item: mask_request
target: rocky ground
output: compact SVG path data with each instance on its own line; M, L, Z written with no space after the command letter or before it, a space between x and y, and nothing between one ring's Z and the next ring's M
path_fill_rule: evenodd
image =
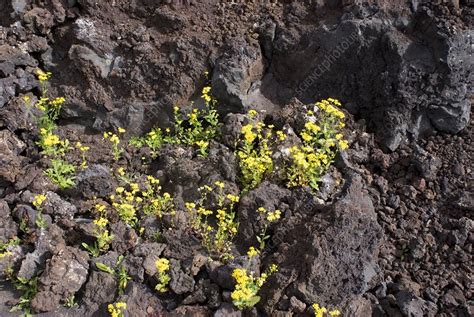
M473 4L468 1L374 1L342 0L312 1L265 1L119 0L101 1L79 0L4 0L0 2L0 243L19 236L21 244L9 247L9 256L0 257L0 316L17 316L9 311L22 295L12 285L11 276L29 279L39 275L38 291L31 302L32 311L40 316L108 316L107 304L119 301L127 302L126 316L311 316L313 303L339 308L345 316L473 316L472 261L474 194L474 132L471 117L473 48ZM351 147L339 155L315 197L306 189L290 189L270 179L241 197L236 213L240 223L235 252L244 255L259 229L252 213L260 206L282 210L282 219L270 228L270 239L264 253L256 259L264 266L277 262L280 270L269 278L259 294L263 297L255 309L241 313L231 304L230 295L233 285L230 270L247 262L243 255L228 263L208 262L200 243L183 225L167 231L153 218L140 219L142 226L162 232L160 239L141 234L117 220L110 227L115 237L110 251L93 259L80 244L92 240L90 210L98 199L105 201L119 184L110 171L125 165L136 173L152 173L175 198L177 209L184 209L185 202L195 199L198 187L221 179L238 194L241 188L233 144L241 126L239 114L254 108L265 114L266 123L295 125L304 105L329 97L340 99L349 118L344 132ZM201 103L201 90L210 80L223 124L219 138L211 142L209 156L200 157L184 146L166 146L149 166L141 163L146 151L130 148L118 163L110 157L110 147L101 134L125 126L127 138L147 132L153 125L170 126L173 106L178 103L186 109ZM47 163L35 143L38 136L34 113L24 105L24 96L39 97L39 84L34 74L37 67L54 73L48 94L67 98L59 122L59 135L89 145L88 168L78 174L75 188L60 191L41 173ZM162 296L154 290L155 260L163 255L172 261L170 292ZM123 295L116 294L117 284L115 277L96 268L97 261L112 266L122 254L130 279ZM36 228L33 196L46 192L46 229ZM68 308L63 305L73 295L78 305Z

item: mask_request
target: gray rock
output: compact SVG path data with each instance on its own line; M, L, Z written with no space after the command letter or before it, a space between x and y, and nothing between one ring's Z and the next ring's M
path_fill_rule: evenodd
M245 248L257 245L256 238L263 228L261 223L258 222L259 216L257 210L259 207L263 207L270 211L280 209L284 214L283 202L290 196L290 192L288 189L280 187L267 181L263 181L258 187L247 194L240 200L237 213L240 224L239 231L237 239L243 242Z
M111 233L114 237L114 238L111 244L112 249L121 254L122 254L131 249L138 243L138 237L134 229L129 227L125 223L121 222L115 223L110 225L110 229Z
M415 295L411 292L407 290L402 290L396 294L397 303L400 308L400 311L406 316L420 317L427 316L434 316L437 309L436 304L429 302L427 302Z
M222 304L213 315L215 317L239 317L243 316L242 312L236 308L236 307L229 303L222 303Z
M15 221L14 221L10 212L10 209L6 201L0 199L0 243L7 243L11 238L17 237L18 231L18 226Z
M277 290L286 289L291 283L293 291L285 294L295 296L306 303L320 303L346 301L355 299L373 286L374 278L379 269L375 262L378 249L382 236L382 230L377 221L377 217L370 197L364 189L361 176L351 175L346 181L340 198L330 207L313 206L314 210L308 210L301 214L296 214L285 222L285 230L276 232L272 238L273 243L277 246L273 253L275 258L279 260L281 270L274 274L269 280L268 291L261 292L263 302L270 307L281 300L283 293ZM322 207L327 213L318 214Z
M165 314L161 301L156 295L156 293L152 291L147 287L141 284L132 281L128 285L126 289L125 294L117 300L127 303L127 307L126 311L129 316L160 316Z
M38 272L44 268L47 259L51 257L54 254L58 254L66 248L66 244L63 238L64 233L57 225L51 225L45 230L40 230L39 233L38 239L35 244L35 250L32 252L27 254L25 258L22 262L17 276L23 278L30 279L38 274Z
M116 186L116 181L110 172L110 169L103 165L93 164L88 168L80 172L77 176L76 180L77 186L77 192L81 193L83 197L91 199L95 197L108 197L114 190Z
M69 298L77 292L86 281L89 267L88 260L89 258L86 252L70 247L66 247L47 261L45 270L39 280L38 292L32 300L31 305L32 309L37 312L43 312L52 311L56 309L62 300Z
M44 203L43 208L44 212L51 215L54 215L55 217L72 219L77 209L74 205L62 199L60 196L53 192L48 191L46 194L46 199Z
M436 177L438 170L441 166L442 163L440 159L429 153L419 146L415 145L413 153L413 163L416 169L420 172L422 176L428 180L432 180Z
M143 263L142 264L146 274L149 276L154 276L157 272L155 263L160 257L164 249L166 248L166 244L152 243L144 243L138 245L135 249L133 253L135 256L144 258Z
M248 97L248 93L253 83L262 77L264 68L262 54L259 47L249 46L242 43L236 43L218 59L213 75L212 80L213 93L217 98L223 102L224 108L219 110L223 113L236 112L242 112L249 109L250 105L245 101Z
M113 302L116 296L117 288L118 287L117 282L114 276L110 274L105 272L92 270L88 280L84 288L84 293L83 300L86 305L89 306L91 311L97 310L98 306L104 303L109 303Z
M15 136L13 133L7 130L2 130L0 133L0 184L13 183L18 177L21 172L22 162L23 158L18 155L26 148L26 144Z
M181 294L190 293L194 290L195 281L194 281L193 277L183 271L181 267L181 263L177 260L171 259L170 262L170 269L169 273L171 278L170 285L171 290L177 294Z

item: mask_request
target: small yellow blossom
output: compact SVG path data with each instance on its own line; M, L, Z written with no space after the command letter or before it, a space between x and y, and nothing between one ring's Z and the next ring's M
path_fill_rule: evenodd
M46 200L46 196L43 194L39 194L34 197L33 204L36 208L40 208L43 203Z
M259 251L252 246L253 247L250 247L247 253L248 257L251 258L257 255L258 255Z

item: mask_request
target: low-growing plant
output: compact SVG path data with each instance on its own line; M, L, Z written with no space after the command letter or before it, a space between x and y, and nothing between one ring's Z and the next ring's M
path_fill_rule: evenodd
M45 228L47 227L47 223L44 218L42 214L43 208L42 210L42 206L47 197L43 194L39 194L34 197L33 204L36 208L37 212L36 213L35 219L35 223L38 228Z
M50 166L44 173L54 184L58 185L61 189L65 189L74 186L74 182L75 166L67 162L63 159L67 152L73 149L70 144L69 140L60 138L55 132L57 128L56 121L59 117L65 98L59 97L52 99L46 96L47 90L47 81L53 75L49 72L44 72L40 69L36 73L40 82L41 92L41 96L34 106L42 112L37 119L39 131L39 140L37 144L41 149L41 153L45 155L51 159ZM29 97L25 95L24 100L28 107L31 106ZM84 154L81 166L87 166ZM87 148L81 146L80 150L84 150Z
M75 186L75 175L76 167L72 164L69 163L64 160L60 159L52 159L50 163L52 163L50 167L44 171L44 174L55 184L61 189L66 189Z
M123 295L128 282L131 278L126 271L126 269L124 265L123 264L124 257L120 254L116 263L116 267L117 268L113 269L106 265L100 262L96 262L96 267L100 270L109 274L114 275L118 282L118 293L119 295Z
M109 304L108 307L108 312L109 312L111 317L124 317L124 311L126 310L127 306L125 302L116 302L118 303Z
M91 246L86 243L82 243L82 246L94 257L98 257L100 254L100 252L104 252L108 250L110 244L113 240L114 236L110 234L107 228L108 223L108 219L102 216L98 217L100 218L94 220L93 223L94 226L93 233L96 240L92 246ZM105 206L99 204L95 206L97 211L101 212L102 207L105 208Z
M317 317L321 317L328 316L333 317L340 316L341 314L341 313L338 309L330 310L330 311L326 308L316 303L312 305L312 307L314 311L314 316Z
M266 239L267 241L270 237L267 233L268 228L270 224L278 220L281 216L281 210L269 211L264 208L265 207L261 207L256 210L257 211L263 223L263 228L261 232L257 237L257 240L259 244L259 251L263 251L265 247Z
M173 199L169 193L161 193L161 187L159 184L159 180L152 176L147 175L146 180L143 185L144 189L140 190L139 184L131 182L126 190L125 187L116 187L115 194L110 196L113 206L117 212L121 220L132 226L136 226L138 223L138 210L142 210L144 214L148 215L152 214L161 219L163 216L167 215L171 216L175 215L174 204Z
M225 184L217 180L212 187L207 185L200 188L201 198L196 202L188 202L185 205L190 214L190 225L200 236L204 246L210 255L216 255L225 260L232 257L231 249L233 239L237 233L239 225L235 218L235 213L234 209L235 205L239 201L239 197L231 194L225 194L224 191ZM217 199L215 210L205 208L209 202L209 196L211 192L215 192ZM211 215L214 217L216 225L212 226L210 220Z
M250 123L242 127L241 133L243 137L242 137L236 154L239 160L239 165L241 176L241 181L244 193L255 188L261 183L265 176L272 172L273 166L272 152L270 148L270 144L272 136L272 126L268 127L261 121L257 119L257 112L254 110L250 110L248 116Z
M182 114L180 107L176 106L173 108L174 122L173 132L168 128L163 131L161 128L154 128L144 136L139 138L133 138L130 143L137 147L141 147L145 146L149 148L153 158L157 157L159 148L164 144L183 144L196 147L199 156L206 156L208 151L209 142L217 136L219 123L219 116L215 108L217 101L211 96L211 87L208 86L203 88L201 97L205 103L205 107L201 109L194 108L189 114Z
M265 282L269 276L277 271L278 267L273 263L264 273L257 277L253 276L253 274L242 268L238 268L233 270L232 277L235 279L236 283L234 291L231 294L231 298L233 303L237 308L241 310L246 308L250 308L256 305L260 300L260 296L258 296L258 292Z
M110 132L105 132L102 137L106 140L110 141L112 145L112 150L113 156L115 161L118 161L123 153L124 153L124 149L121 145L121 141L119 135L120 135L126 132L126 130L122 128L118 128L118 132L117 134Z
M159 258L155 263L155 264L157 271L157 276L158 282L155 287L156 290L161 293L164 293L168 291L168 285L171 279L171 278L168 273L168 272L170 268L169 260L165 258Z
M90 149L90 147L86 146L84 146L81 142L77 142L76 145L76 150L77 148L80 152L80 153L82 160L80 166L82 169L86 169L88 167L87 164L86 154Z
M0 241L0 259L5 257L8 256L12 255L12 253L9 249L12 247L21 243L21 240L17 237L15 237L10 239L5 243L4 243Z
M76 301L76 300L74 295L69 296L71 297L66 298L66 300L64 302L64 306L68 308L72 308L77 306L79 304Z
M32 300L36 295L38 291L38 277L34 277L30 279L19 277L15 277L13 284L16 289L22 293L18 303L11 308L10 312L15 312L22 311L24 317L31 316L31 310L30 305Z
M287 183L288 187L301 186L309 186L314 190L318 190L318 184L334 160L338 151L347 149L348 145L347 141L343 139L343 135L340 130L345 126L344 122L345 114L336 107L341 105L339 101L331 98L316 103L316 108L317 112L311 111L307 113L308 120L300 134L302 141L302 146L297 145L290 148L290 152L292 161L287 170Z

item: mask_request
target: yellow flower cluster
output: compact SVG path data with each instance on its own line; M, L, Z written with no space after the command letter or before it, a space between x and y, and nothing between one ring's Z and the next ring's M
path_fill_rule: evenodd
M169 269L169 260L165 258L159 258L155 263L157 270L162 273L168 271Z
M250 258L251 258L259 254L260 252L252 246L251 246L247 252L247 256Z
M81 142L77 142L76 145L76 149L77 149L81 152L82 160L81 165L80 165L82 169L86 169L87 167L87 165L86 152L90 150L90 147L86 146L84 146Z
M114 133L110 132L104 132L103 136L106 140L108 139L112 144L112 150L114 157L114 158L117 162L119 160L121 155L124 151L122 147L119 146L120 142L120 139L118 135ZM122 128L118 128L118 134L122 134L126 132L126 130Z
M33 202L32 202L35 207L39 209L42 205L45 200L46 200L46 196L43 194L39 194L35 196Z
M276 210L272 212L268 212L267 217L267 219L269 222L273 222L279 219L280 219L281 215L281 214L280 210Z
M39 68L36 72L36 74L40 82L44 82L48 80L52 75L52 73L50 72L45 72L40 69Z
M156 268L157 270L157 274L158 282L155 288L158 292L164 293L168 290L167 286L169 283L171 279L167 272L170 268L170 264L168 259L164 258L159 258L155 263Z
M272 132L271 127L266 127L263 122L256 120L242 127L241 132L243 136L239 150L237 152L237 156L239 159L239 165L241 173L241 181L243 185L243 191L246 192L258 186L266 175L272 171L273 167L272 152L270 149L270 140L272 136ZM254 118L256 114L249 112L249 118Z
M112 242L114 236L110 234L106 227L108 225L108 221L109 220L104 217L100 217L100 218L94 220L93 223L94 223L96 227L94 230L94 234L97 240L97 249L100 251L107 251L111 242Z
M46 147L53 147L59 144L60 144L60 139L57 135L53 134L47 134L44 139L43 141L43 145Z
M126 303L122 302L116 302L118 303L108 305L108 310L110 314L111 317L124 317L124 316L123 312L125 311L127 307Z
M257 294L267 279L270 275L277 271L277 266L273 263L268 270L264 273L262 273L259 277L255 278L244 269L240 268L237 268L233 270L232 276L236 282L235 288L231 295L232 300L234 304L237 308L242 309L252 307L259 302L260 298Z
M329 316L332 317L340 316L341 315L340 311L336 309L330 311L329 312L327 308L323 307L318 304L313 304L312 307L314 311L315 317L324 317L327 312Z
M309 186L315 190L318 189L318 183L320 179L326 172L336 156L339 150L346 150L348 147L348 142L343 139L343 135L339 130L345 126L343 120L346 115L336 107L341 105L339 101L331 98L316 103L317 108L322 111L318 111L317 124L313 111L308 111L308 120L300 134L303 145L294 146L289 149L293 163L287 169L287 184L289 187L300 186Z
M153 214L160 218L161 218L165 215L175 216L174 201L171 195L166 192L161 195L161 190L162 188L159 184L159 180L152 176L148 175L147 177L147 181L145 184L146 189L141 193L145 200L143 206L143 212L146 214Z
M325 112L329 115L340 119L344 119L345 118L345 114L337 108L337 106L341 106L341 104L338 100L331 98L326 99L328 100L322 100L321 102L317 102L316 105L317 107Z
M201 198L196 202L189 202L185 203L185 207L190 214L189 220L192 228L200 235L203 245L211 255L216 254L224 259L233 256L229 253L231 249L231 242L237 233L238 229L238 224L235 220L234 206L241 199L237 196L229 193L224 193L225 184L220 181L216 181L212 186L206 185L200 188ZM213 210L206 208L208 195L213 192L217 194L217 209ZM216 219L216 224L215 228L208 223L208 218L214 214Z
M211 87L209 86L207 86L202 89L202 96L201 96L205 101L205 102L209 104L212 100L212 98L210 94L211 90Z

